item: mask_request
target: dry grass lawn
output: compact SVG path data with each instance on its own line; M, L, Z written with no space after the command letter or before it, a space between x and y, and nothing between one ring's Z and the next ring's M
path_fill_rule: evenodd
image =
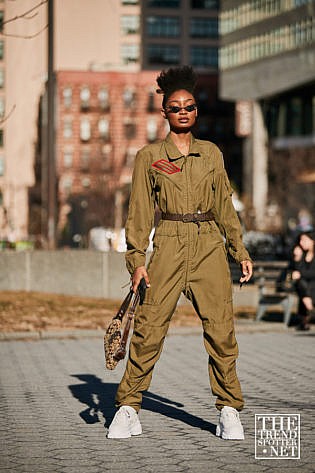
M51 330L55 331L67 329L105 329L118 309L121 301L117 300L102 299L83 297L19 291L2 291L0 294L0 332L31 331ZM172 320L172 326L195 326L201 324L191 305L180 305L177 308ZM251 315L248 309L244 308L235 315L239 317L247 317Z

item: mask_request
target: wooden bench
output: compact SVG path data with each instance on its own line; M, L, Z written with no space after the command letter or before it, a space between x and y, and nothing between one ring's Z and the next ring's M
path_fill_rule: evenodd
M256 315L256 321L260 321L269 307L282 305L285 325L288 326L290 322L292 309L295 300L294 293L290 288L285 288L284 280L281 284L281 278L288 267L288 261L262 261L258 262L255 262L254 269L254 281L257 285L259 290L259 300Z

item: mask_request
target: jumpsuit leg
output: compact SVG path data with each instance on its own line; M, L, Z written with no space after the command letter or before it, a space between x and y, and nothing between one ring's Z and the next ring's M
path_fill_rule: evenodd
M138 412L141 406L143 392L149 388L155 364L159 359L172 315L176 309L176 305L183 288L183 277L184 266L181 254L182 245L177 237L167 237L159 239L159 244L164 249L159 256L160 246L156 247L148 269L151 287L147 289L144 304L139 307L134 322L134 329L129 348L129 356L124 374L117 391L116 398L116 406L128 405L132 407Z
M202 322L205 348L209 356L209 362L208 366L210 382L212 393L217 397L216 406L220 411L224 406L230 406L240 411L244 405L241 387L236 372L236 361L238 354L238 345L235 337L232 302L232 286L229 267L227 261L225 249L222 240L218 243L209 241L209 235L200 234L196 243L195 252L192 256L191 261L187 292Z

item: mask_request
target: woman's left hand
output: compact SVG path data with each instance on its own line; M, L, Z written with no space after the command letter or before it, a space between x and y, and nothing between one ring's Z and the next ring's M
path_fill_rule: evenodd
M248 282L251 277L253 273L253 266L252 262L248 260L245 260L241 262L241 267L242 275L240 279L240 283L243 284L244 282Z

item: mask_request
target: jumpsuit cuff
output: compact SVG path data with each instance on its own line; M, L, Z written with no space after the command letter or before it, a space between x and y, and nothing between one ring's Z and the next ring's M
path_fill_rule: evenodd
M247 251L247 250L244 249L244 250L237 252L230 251L231 256L232 256L237 263L241 264L241 262L246 260L249 261L253 262Z
M135 252L132 254L128 254L128 250L125 257L126 262L126 266L129 273L132 275L137 267L144 266L145 266L146 261L146 257L145 253L141 253Z

